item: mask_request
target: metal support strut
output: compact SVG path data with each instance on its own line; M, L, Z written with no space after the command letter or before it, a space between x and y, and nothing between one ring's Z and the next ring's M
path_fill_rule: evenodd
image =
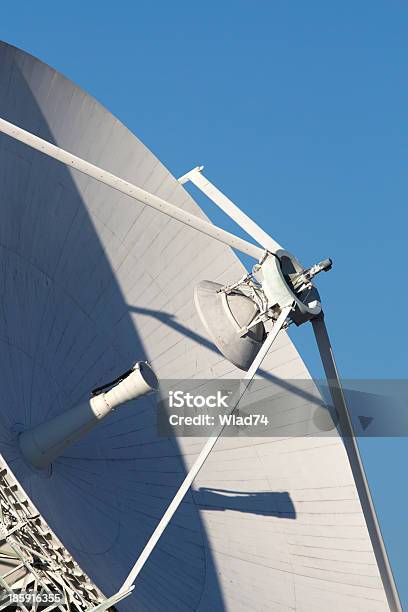
M324 369L334 407L338 413L341 432L363 511L375 555L391 612L403 612L384 543L371 494L358 447L351 419L342 387L323 314L312 320L313 329Z
M258 260L265 254L263 249L228 232L199 217L189 213L159 197L145 190L62 149L1 118L0 119L0 132L5 134L55 159L108 186L193 228L221 242Z
M185 496L187 492L215 445L226 425L219 425L215 430L213 434L207 441L196 460L153 533L122 586L119 593L129 590L152 552L164 531ZM262 363L279 332L282 328L293 305L282 307L281 313L246 374L242 380L238 392L238 396L235 402L230 406L229 415L237 408L249 385Z

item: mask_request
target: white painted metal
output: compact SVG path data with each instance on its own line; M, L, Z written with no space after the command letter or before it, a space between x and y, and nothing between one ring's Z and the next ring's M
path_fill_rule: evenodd
M245 371L249 369L265 338L265 327L262 320L252 327L252 321L258 317L258 308L251 296L246 295L242 292L231 292L220 284L209 281L202 281L195 287L194 300L197 312L208 336L224 357L235 366ZM251 332L248 334L248 328L251 324Z
M159 379L240 378L242 374L216 352L197 316L192 298L195 285L208 277L225 286L242 277L245 271L229 247L104 185L0 134L0 290L2 305L0 321L0 365L2 376L0 451L52 530L95 584L108 595L118 590L206 441L195 438L166 439L156 436L155 400L149 395L118 411L55 461L48 479L30 469L22 459L13 426L20 424L27 430L83 401L97 387L139 356L150 362ZM309 426L322 400L288 335L282 330L257 375L258 382L276 388L276 402L285 393L291 405L281 407L282 428L272 437L221 437L139 575L135 594L116 605L120 612L294 611L299 612L385 612L389 608L346 451L340 436L293 435L293 428ZM195 217L207 219L196 203L147 148L103 107L59 73L23 52L0 42L0 116L154 194Z
M302 301L285 280L282 268L281 263L277 257L267 256L260 266L255 266L257 270L254 275L260 283L266 296L269 307L277 304L281 306L294 302L298 310L305 316L305 320L310 319L321 312L321 305L311 292L311 297Z
M134 587L132 587L126 591L122 591L110 597L104 601L93 608L88 610L88 612L103 612L110 609L113 606L117 604L121 601L133 593Z
M208 439L166 511L126 579L119 592L124 592L128 590L135 581L138 575L151 554L163 533L195 479L221 435L226 425L220 424L215 430L212 436ZM237 398L231 402L230 411L226 411L226 414L231 414L237 408L249 385L261 365L282 328L292 307L292 303L283 307L281 312L273 327L250 367L241 381L238 392Z
M280 251L283 247L278 243L247 215L205 177L202 173L204 166L198 166L178 179L181 185L189 181L195 185L199 189L220 208L264 248L273 253Z
M0 117L0 132L5 134L76 170L101 182L116 190L177 220L211 237L256 259L260 259L264 253L262 249L204 220L187 213L165 200L74 155L5 120Z
M321 357L334 407L337 411L345 445L362 504L363 510L381 574L391 612L403 612L400 602L393 575L383 540L373 501L371 495L363 464L361 458L356 438L336 364L333 351L325 323L324 316L322 315L312 320L313 329Z
M401 610L398 594L382 536L355 436L334 358L323 316L320 302L314 301L307 305L308 316L311 320L328 382L334 405L341 416L340 422L345 444L367 524L391 610L397 612ZM203 166L198 166L178 179L181 184L190 181L204 193L225 212L253 238L270 252L283 252L281 246L270 236L256 224L202 174ZM270 303L276 302L282 304L293 299L293 295L283 278L281 267L274 257L269 257L262 263L256 276L261 283ZM295 297L298 306L302 306L300 300Z
M31 589L43 594L55 593L62 598L63 603L50 603L46 610L57 610L69 612L79 612L98 605L106 600L103 595L80 568L46 523L21 486L14 477L4 459L0 456L0 584L2 595L13 595L13 589ZM0 602L0 610L10 610L16 607L7 599L2 606ZM24 612L32 610L31 605L20 603L17 608ZM129 594L125 592L123 598Z
M46 468L70 446L85 436L105 417L120 406L154 391L157 389L157 382L149 366L144 363L138 362L133 366L133 371L120 382L104 393L100 393L90 399L35 427L20 434L19 439L20 448L26 461L35 468L40 469Z

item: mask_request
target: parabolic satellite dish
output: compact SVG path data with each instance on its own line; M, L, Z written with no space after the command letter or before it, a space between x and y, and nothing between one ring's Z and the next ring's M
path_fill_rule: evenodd
M156 400L149 394L128 403L54 458L46 469L34 467L22 454L19 436L89 400L91 390L112 379L136 362L148 362L159 379L241 378L244 373L219 353L196 311L193 292L199 282L209 280L224 286L235 282L246 272L231 248L0 133L0 267L1 299L0 334L1 393L0 448L2 454L0 571L3 589L58 584L70 598L67 610L104 610L103 600L118 591L204 444L202 438L159 438L156 429ZM296 437L284 434L271 437L224 437L218 441L140 573L133 593L116 604L118 610L156 612L226 611L379 611L401 609L382 543L371 534L369 505L363 483L340 435ZM133 134L91 97L53 69L20 50L3 43L0 47L0 117L162 198L195 217L207 219L184 188ZM317 389L302 394L294 382L311 378L285 331L280 332L258 375L291 395L291 424L309 419L321 402Z

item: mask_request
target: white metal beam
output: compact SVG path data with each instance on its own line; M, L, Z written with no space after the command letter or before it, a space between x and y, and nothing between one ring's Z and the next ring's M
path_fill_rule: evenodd
M0 119L0 132L5 134L48 156L57 160L71 168L75 169L146 205L179 221L239 251L259 260L264 256L264 250L218 227L207 221L187 212L155 195L148 192L139 187L68 152L1 118Z
M224 429L226 425L220 425L208 439L163 516L119 591L119 593L126 591L131 587L156 545L194 480L201 469ZM292 305L284 307L249 369L241 381L236 402L230 408L229 415L235 410L245 393L252 379L261 365L269 350L284 324L291 309Z
M203 166L198 166L178 179L181 185L190 181L198 188L255 240L263 247L270 252L274 253L284 248L278 243L259 226L246 214L216 187L202 174Z
M383 539L367 479L365 473L350 415L341 383L323 314L312 320L313 329L324 369L334 407L338 413L341 432L353 475L376 558L390 609L390 612L402 612L402 608Z

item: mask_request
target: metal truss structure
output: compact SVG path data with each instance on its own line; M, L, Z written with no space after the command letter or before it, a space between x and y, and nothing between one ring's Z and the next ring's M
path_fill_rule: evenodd
M24 612L34 612L40 608L46 612L53 610L76 612L96 610L107 610L113 602L107 599L83 571L52 531L17 481L2 457L0 457L0 582L2 594L0 600L0 610L20 610ZM14 606L13 601L17 602L16 594L31 592L35 595L32 601L19 601Z

